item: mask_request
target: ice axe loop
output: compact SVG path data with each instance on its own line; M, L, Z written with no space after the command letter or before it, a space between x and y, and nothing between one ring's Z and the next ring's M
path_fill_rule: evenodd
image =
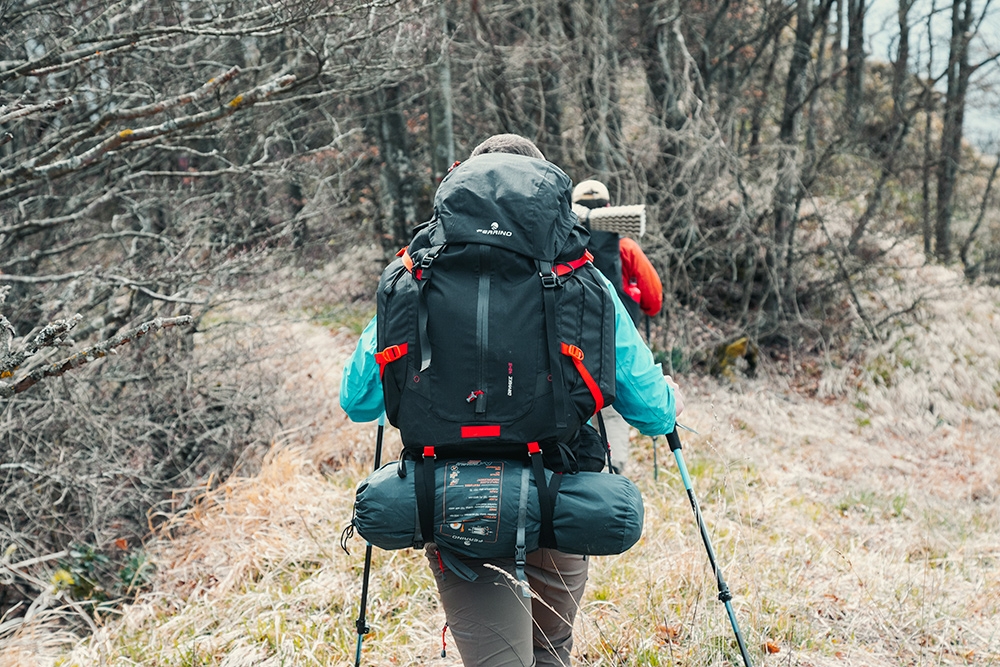
M724 603L745 667L753 667L731 603L732 596L724 579L723 574L717 563L713 547L698 503L693 491L689 474L684 461L681 450L681 445L676 428L666 437L669 446L674 455L682 481L693 509L703 542L706 548L711 566L716 577L719 594L718 599Z

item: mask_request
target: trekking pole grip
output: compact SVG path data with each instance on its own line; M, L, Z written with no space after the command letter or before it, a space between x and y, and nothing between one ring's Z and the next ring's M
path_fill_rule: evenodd
M676 424L673 429L670 433L665 436L667 440L671 453L681 449L681 444L677 433L677 429Z

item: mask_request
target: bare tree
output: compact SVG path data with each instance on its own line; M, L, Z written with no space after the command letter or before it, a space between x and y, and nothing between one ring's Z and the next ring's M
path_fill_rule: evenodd
M942 262L950 262L952 257L952 225L954 198L960 163L964 122L969 85L972 75L984 65L995 62L1000 53L988 53L984 59L978 62L970 62L970 48L973 40L978 35L992 4L991 0L986 0L977 12L972 0L955 0L951 9L951 37L949 43L949 56L946 73L947 90L945 94L939 155L936 172L937 188L935 219L935 253Z
M824 0L814 5L812 0L797 0L795 37L785 82L785 94L779 133L780 150L778 167L778 183L776 188L772 247L768 251L767 260L770 283L768 301L770 311L777 312L793 298L795 283L793 274L794 254L794 234L798 219L798 208L804 194L801 184L800 130L804 106L807 101L807 77L811 62L812 45L818 28L824 26L833 1Z
M116 569L142 545L157 507L176 509L191 501L190 492L172 493L252 464L277 427L267 381L250 346L252 327L216 326L204 316L238 290L247 295L283 266L314 261L368 229L353 220L371 214L373 159L363 139L362 95L405 79L425 64L415 25L430 15L431 3L418 0L328 3L317 0L129 3L87 3L76 0L48 0L0 5L0 290L0 550L11 544L30 566L0 597L0 616L38 593L39 570L73 542L85 542L102 554L115 556L87 595L114 598ZM193 332L203 336L209 351L195 346ZM145 335L173 325L168 335Z

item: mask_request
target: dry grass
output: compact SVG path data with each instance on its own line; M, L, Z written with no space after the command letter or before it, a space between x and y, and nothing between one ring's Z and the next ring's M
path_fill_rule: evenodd
M1000 665L1000 458L995 455L1000 416L1000 291L961 286L954 272L927 266L900 250L881 290L866 296L873 317L905 307L921 290L928 293L916 323L869 344L859 365L824 369L818 398L806 398L772 365L757 380L726 384L703 378L684 378L688 408L682 420L701 434L682 434L689 471L734 597L733 605L757 665ZM197 509L177 518L152 548L160 572L154 589L86 639L53 635L47 626L27 626L2 646L0 665L353 665L364 544L355 537L350 556L338 549L340 533L349 521L354 488L370 469L375 427L347 422L336 406L339 368L356 335L344 327L303 322L285 327L287 358L276 393L293 399L281 433L257 477L235 479L205 495ZM635 476L645 495L647 524L641 543L623 556L596 558L577 626L577 665L711 665L740 664L680 479L662 439L658 441L657 479L653 479L653 452L649 438L635 439ZM439 657L442 619L428 569L419 553L375 551L363 665L459 665L456 651ZM292 305L293 309L322 305L321 288ZM388 459L399 442L389 433Z

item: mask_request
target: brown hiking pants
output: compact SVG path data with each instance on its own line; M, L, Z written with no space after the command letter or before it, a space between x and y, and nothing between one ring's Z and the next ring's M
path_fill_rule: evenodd
M434 574L449 628L454 638L465 667L498 667L569 666L574 621L587 579L588 561L586 556L572 555L549 549L539 549L527 555L525 572L533 597L524 597L516 579L514 559L494 559L488 560L460 559L479 576L474 582L465 581L452 571L442 568L435 545L428 544L425 551Z

